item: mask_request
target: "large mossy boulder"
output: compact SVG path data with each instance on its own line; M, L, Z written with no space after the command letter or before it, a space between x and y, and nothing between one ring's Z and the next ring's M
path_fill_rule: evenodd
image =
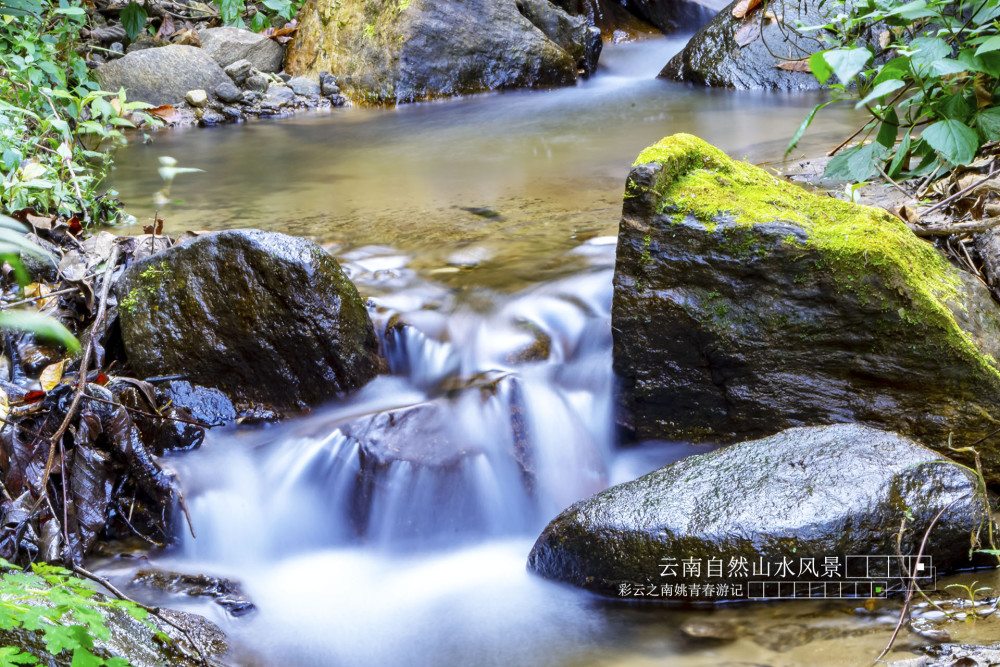
M398 103L501 89L568 85L576 81L580 73L594 70L601 45L596 29L590 28L584 18L571 16L546 0L389 0L377 4L363 0L309 0L299 13L300 26L287 51L285 70L294 75L317 76L326 70L337 77L343 90L359 101L374 103Z
M794 71L777 67L784 60L800 60L821 49L823 45L808 33L799 33L794 28L798 20L807 25L821 25L830 21L829 16L841 10L836 6L815 1L772 3L766 7L778 20L762 18L763 6L743 18L734 17L732 11L739 1L734 0L694 35L682 51L675 55L661 72L660 77L711 87L745 89L798 90L819 88L818 80L809 72Z
M122 335L129 364L140 376L177 375L197 384L221 389L236 399L290 408L307 406L355 390L376 375L377 340L363 300L333 257L316 244L301 238L257 230L233 230L206 234L148 257L130 266L115 286Z
M184 101L186 93L191 90L200 89L212 91L219 85L229 81L229 77L207 52L200 48L172 44L166 46L135 51L123 57L106 63L97 68L96 76L104 90L115 91L125 87L130 100L145 102L154 105L180 104Z
M936 518L922 553L940 573L970 566L970 537L990 520L987 496L979 491L976 475L909 439L861 425L843 424L791 429L765 439L745 442L678 461L633 481L618 485L569 507L547 526L530 552L529 567L543 576L613 596L654 588L657 600L688 595L663 595L662 585L712 585L715 592L726 586L724 593L698 591L698 599L743 599L756 596L752 582L839 582L858 574L853 556L882 556L869 574L880 574L897 553L917 556L924 536ZM828 558L838 559L840 572L823 572ZM684 569L685 560L700 564L698 571ZM746 572L730 568L744 559ZM709 560L721 569L711 572ZM802 593L815 588L799 586Z
M612 315L614 367L621 380L620 421L640 438L732 440L769 434L794 426L850 422L875 424L913 437L936 449L971 444L1000 426L1000 312L985 285L949 264L936 249L887 212L808 192L749 164L730 159L723 152L690 135L675 135L642 152L628 177L617 251ZM990 439L978 445L990 482L1000 481L1000 449Z

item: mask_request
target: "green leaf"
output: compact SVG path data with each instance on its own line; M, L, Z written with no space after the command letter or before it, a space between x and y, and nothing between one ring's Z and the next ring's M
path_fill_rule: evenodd
M951 119L935 122L922 131L922 138L949 163L953 165L962 165L971 163L979 146L979 141L975 132L962 122Z
M975 52L975 56L979 56L985 53L996 51L1000 50L1000 35L995 35L990 37L981 44Z
M901 79L889 79L877 84L866 97L861 100L856 104L856 108L860 108L877 99L882 98L906 85Z
M832 103L833 102L826 102L815 106L801 123L792 137L784 154L786 156L794 149L812 122L817 112L821 109Z
M19 648L7 646L5 647L0 647L0 667L17 667L25 665L29 665L38 664L39 660L34 656L21 651Z
M8 248L14 249L21 254L28 254L41 260L50 261L54 266L58 264L54 256L40 246L30 241L23 233L19 233L9 228L0 227L0 245L4 245Z
M264 30L268 27L270 27L270 23L266 16L260 12L256 12L251 21L251 30L258 33Z
M120 12L122 24L130 41L134 41L139 34L144 30L147 19L147 14L146 9L133 0Z
M85 648L76 648L73 653L73 658L71 663L71 667L101 667L104 663L103 659L93 655L90 651Z
M828 64L824 57L827 51L822 51L814 53L810 56L809 61L810 69L820 84L825 85L833 73L833 69Z
M823 58L843 84L849 83L861 72L872 57L872 53L866 48L856 48L854 49L837 49L823 52Z
M877 133L876 142L881 145L890 150L894 148L899 129L899 120L895 109L890 107L886 113Z
M32 333L42 339L55 342L63 346L69 353L74 354L80 350L80 344L70 331L55 319L37 312L18 310L8 310L0 312L0 329L13 329Z
M86 14L85 10L81 7L61 7L53 10L54 15L55 14L71 16L85 16Z
M979 112L976 117L976 125L985 137L987 141L994 141L1000 139L1000 107L990 107Z
M924 77L930 72L932 65L936 62L949 57L952 53L952 46L940 38L921 37L911 41L908 48L912 51L910 58L912 64Z
M829 161L825 169L823 177L830 180L859 182L868 180L875 172L876 161L882 159L886 152L885 147L877 143L872 143L865 145L853 147L838 154Z

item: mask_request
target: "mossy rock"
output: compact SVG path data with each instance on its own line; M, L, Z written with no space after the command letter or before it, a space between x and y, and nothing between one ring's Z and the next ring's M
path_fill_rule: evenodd
M927 448L898 435L855 424L797 428L760 440L745 442L680 461L576 503L553 520L537 540L529 556L528 567L546 578L563 581L610 596L636 598L634 590L656 592L641 598L646 601L684 601L745 600L757 596L751 582L778 582L786 585L799 581L799 593L818 594L826 581L840 581L857 574L855 556L881 556L866 575L883 575L885 564L898 554L917 556L925 534L929 534L923 552L940 574L991 561L982 556L970 557L970 536L981 528L985 536L990 509L973 473ZM699 596L664 594L661 586L700 586ZM823 571L828 558L838 559L839 571ZM691 559L691 570L684 570L684 560ZM736 568L743 558L747 571ZM882 581L899 586L884 575Z
M769 434L793 426L851 422L875 424L915 438L936 449L972 444L1000 426L1000 314L985 285L948 263L936 249L887 212L812 193L728 156L692 135L675 135L642 152L629 175L619 235L613 305L614 366L621 379L620 422L642 438L731 440ZM1000 449L990 439L977 445L990 482L1000 481ZM968 453L954 453L969 462Z
M527 0L521 5L515 0L308 0L298 15L300 26L287 51L285 67L290 74L316 76L326 70L337 77L345 94L362 103L391 104L502 89L569 85L576 81L581 71L592 71L600 51L600 40L582 17L572 17L546 0Z
M233 230L206 234L148 257L130 266L115 286L121 330L128 362L138 376L179 375L194 383L223 390L234 400L260 402L282 408L301 408L356 390L375 376L377 367L377 340L363 300L333 257L310 240L257 230Z

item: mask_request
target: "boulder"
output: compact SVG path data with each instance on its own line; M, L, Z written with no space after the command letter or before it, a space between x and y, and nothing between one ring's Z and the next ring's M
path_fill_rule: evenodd
M179 104L184 101L187 92L196 89L213 90L219 85L229 80L221 68L201 49L189 46L169 45L162 47L137 51L99 66L95 71L102 88L113 92L125 87L130 100L146 102L153 105Z
M783 57L793 60L805 58L823 46L814 37L794 31L797 20L807 25L821 25L829 21L828 15L840 11L840 6L818 2L786 3L780 11L780 22L763 19L759 13L765 10L763 5L740 20L731 14L738 0L734 0L694 35L682 51L675 55L661 72L660 77L711 87L746 89L800 90L820 88L819 83L810 72L788 71L777 67ZM631 0L640 4L642 0Z
M586 19L589 25L599 28L606 39L619 42L622 38L635 39L643 35L655 35L659 30L627 10L623 5L614 0L552 0L554 4L574 16L580 16Z
M132 264L115 286L123 340L128 362L139 375L181 375L193 383L224 390L235 399L267 403L282 408L304 407L359 388L375 375L377 340L363 300L335 260L319 246L309 240L258 230L233 230L206 234Z
M734 161L696 137L675 134L641 153L628 178L617 250L612 315L614 368L620 379L620 423L641 438L731 440L770 434L794 426L850 422L871 423L918 439L937 450L974 443L1000 426L1000 311L983 284L952 265L932 246L887 212L812 193L746 163ZM994 440L977 444L990 482L1000 481L1000 449ZM969 453L953 453L969 463Z
M291 74L317 77L325 70L337 77L340 88L360 101L375 103L397 103L501 89L566 85L576 82L579 68L597 60L594 50L599 46L581 19L571 17L545 1L545 25L578 56L573 56L521 13L518 0L402 0L392 8L373 13L368 3L358 0L309 0L299 14L300 26L287 51L286 68ZM541 0L535 0L531 6L541 7Z
M261 34L233 27L219 27L200 30L198 34L204 50L220 67L224 68L240 60L248 60L252 67L262 72L271 73L281 71L286 48L276 41Z
M698 600L743 599L774 596L776 588L760 589L756 582L799 583L799 593L818 595L826 581L842 583L857 578L859 563L867 566L867 574L886 587L900 584L884 568L896 565L897 543L901 554L917 556L922 540L938 513L922 555L941 573L970 566L970 536L989 522L988 502L971 472L909 439L857 424L794 428L761 440L751 441L680 460L630 482L614 486L565 510L546 527L530 552L528 567L547 578L567 582L609 596L653 588L657 598L690 601L690 595L663 595L663 586L699 586ZM832 557L840 565L837 573L824 568ZM862 591L863 597L880 597L881 591ZM882 559L856 561L858 557L875 556ZM714 591L704 592L703 585L713 585ZM747 571L738 568L742 558ZM691 558L691 570L683 566Z
M548 0L521 0L520 9L523 15L552 41L574 58L579 68L589 75L594 72L602 48L601 33L599 29L589 25L586 19L576 16L572 16Z
M700 28L706 24L729 4L727 0L625 0L624 4L628 11L653 25L665 33L670 33L682 30L692 30Z

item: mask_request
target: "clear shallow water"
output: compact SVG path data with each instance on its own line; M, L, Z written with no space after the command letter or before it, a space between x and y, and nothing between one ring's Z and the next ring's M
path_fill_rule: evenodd
M254 226L313 237L330 246L367 298L380 333L393 317L409 325L385 343L393 373L377 379L356 396L285 424L254 431L211 432L201 451L168 459L182 475L198 538L147 559L160 568L238 578L259 611L232 619L214 604L128 586L135 561L120 558L100 566L138 597L209 615L231 635L236 663L248 665L813 665L862 665L879 653L895 620L891 613L857 613L851 603L801 603L699 610L651 608L596 599L578 590L542 580L525 571L526 558L536 535L560 509L608 485L628 480L701 449L677 442L623 449L615 442L611 416L610 306L614 243L625 176L638 151L669 133L688 131L753 160L775 160L816 97L697 90L657 80L654 75L685 40L674 38L606 48L598 76L572 89L498 94L384 110L347 109L229 127L158 132L150 145L134 145L119 154L113 183L139 219L152 216L151 194L159 188L155 158L167 154L205 173L179 177L172 195L185 201L166 210L167 232ZM358 493L366 468L357 443L344 436L345 425L362 415L429 405L433 417L407 452L377 470L368 492ZM677 630L686 621L730 623L740 638L721 645L691 642ZM819 120L805 147L827 146L853 126L853 112L836 111ZM990 620L950 629L957 639L985 640L997 633ZM900 649L927 643L904 637Z

